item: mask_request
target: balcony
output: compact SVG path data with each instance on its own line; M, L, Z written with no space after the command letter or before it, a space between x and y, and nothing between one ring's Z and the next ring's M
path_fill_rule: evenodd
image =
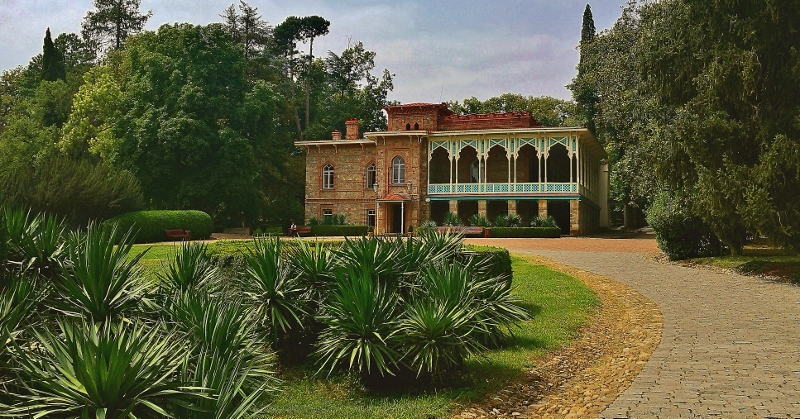
M596 197L594 193L583 186L576 182L569 183L557 182L540 182L536 183L470 183L448 184L429 184L427 193L431 196L454 196L473 195L482 197L520 195L537 195L539 196L551 194L555 195L572 194L580 194L596 202Z

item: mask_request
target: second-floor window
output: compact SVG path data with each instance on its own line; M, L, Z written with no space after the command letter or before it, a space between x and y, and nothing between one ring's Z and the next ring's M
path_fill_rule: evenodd
M367 166L366 175L366 185L365 189L371 189L377 181L377 174L376 167L375 163L371 163L371 164Z
M392 184L405 184L405 165L404 160L401 156L396 156L392 161Z
M322 185L323 189L334 189L334 170L333 165L327 164L323 167L322 174Z

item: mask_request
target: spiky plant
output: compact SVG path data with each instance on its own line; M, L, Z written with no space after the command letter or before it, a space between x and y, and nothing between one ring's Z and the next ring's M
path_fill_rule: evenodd
M113 321L119 319L124 314L137 308L145 293L151 286L138 267L138 263L145 252L128 259L133 243L130 232L121 235L116 227L105 227L91 223L85 233L75 233L70 239L67 251L70 263L63 267L54 287L56 292L53 307L70 316L91 318L95 321Z
M400 250L397 246L393 246L388 240L381 238L371 237L363 237L352 240L346 237L344 243L340 249L334 253L339 259L339 264L350 268L354 270L361 270L367 274L372 275L376 278L391 279L397 278L400 273L398 270L397 260Z
M173 257L168 264L158 276L161 281L161 286L168 291L172 291L183 292L199 288L201 286L214 283L218 277L219 273L217 266L209 256L207 245L184 241L177 247Z
M430 255L434 255L443 260L452 260L461 249L463 246L464 234L460 233L440 233L436 231L427 232L420 235L420 238L425 248Z
M329 247L319 241L315 241L312 245L305 241L300 241L296 247L289 253L289 261L295 274L309 286L313 288L322 288L331 280L336 264L333 254Z
M49 278L53 276L65 258L65 226L64 221L56 217L42 214L33 215L20 209L13 209L6 207L4 217L8 234L9 252L9 260L19 271L27 271Z
M43 297L37 290L32 279L18 274L10 274L6 284L0 286L0 384L10 377L13 365L9 357L8 350L18 342L18 338L23 332L24 328L32 326L31 318L35 311L35 307Z
M461 226L462 222L460 216L456 213L450 212L446 212L444 218L443 225L454 226Z
M257 413L254 404L267 392L272 390L271 384L275 381L268 369L271 357L264 350L256 332L251 326L252 316L249 310L237 301L212 297L196 290L180 293L171 303L168 308L170 320L187 336L191 354L186 360L181 371L182 380L190 385L211 390L211 397L196 402L202 411L186 408L178 408L178 418L234 418Z
M349 267L337 270L335 277L335 287L325 302L319 319L326 327L320 334L316 353L319 357L319 371L327 370L328 375L339 367L367 376L374 372L382 375L394 373L400 359L400 354L397 348L398 316L398 302L395 294L391 292L386 284L380 281L375 281L369 273L364 270Z
M19 391L11 396L17 401L5 413L18 417L48 417L141 418L171 417L174 405L189 404L196 396L188 389L184 388L176 373L188 354L182 340L173 335L162 336L156 328L147 328L139 323L128 325L121 323L98 323L62 319L58 321L59 332L35 332L38 342L37 349L15 347L14 353L19 369Z
M469 219L469 221L470 225L475 226L488 227L490 224L488 220L485 216L477 213L472 215Z
M279 238L271 238L259 237L254 240L253 246L246 257L247 267L245 275L245 280L241 288L249 303L253 306L259 322L271 336L274 348L279 338L291 330L297 330L303 327L301 319L307 312L307 291L298 277L292 273L291 267L281 254L281 242Z

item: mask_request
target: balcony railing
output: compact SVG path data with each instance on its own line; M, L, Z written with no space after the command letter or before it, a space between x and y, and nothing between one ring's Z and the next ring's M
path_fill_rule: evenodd
M593 201L596 201L596 194L578 183L543 182L539 183L471 183L449 184L429 184L428 189L428 195L483 195L488 196L493 195L526 194L580 194L588 198Z

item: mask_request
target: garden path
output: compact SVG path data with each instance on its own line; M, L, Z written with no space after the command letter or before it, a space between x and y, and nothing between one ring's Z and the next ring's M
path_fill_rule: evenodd
M680 266L656 261L652 254L657 252L653 238L625 239L565 238L560 240L526 239L494 239L474 240L476 244L502 246L514 252L534 253L567 265L621 281L657 304L664 318L660 343L630 387L621 394L600 414L600 418L692 418L723 417L800 418L800 291L800 287L732 273Z

